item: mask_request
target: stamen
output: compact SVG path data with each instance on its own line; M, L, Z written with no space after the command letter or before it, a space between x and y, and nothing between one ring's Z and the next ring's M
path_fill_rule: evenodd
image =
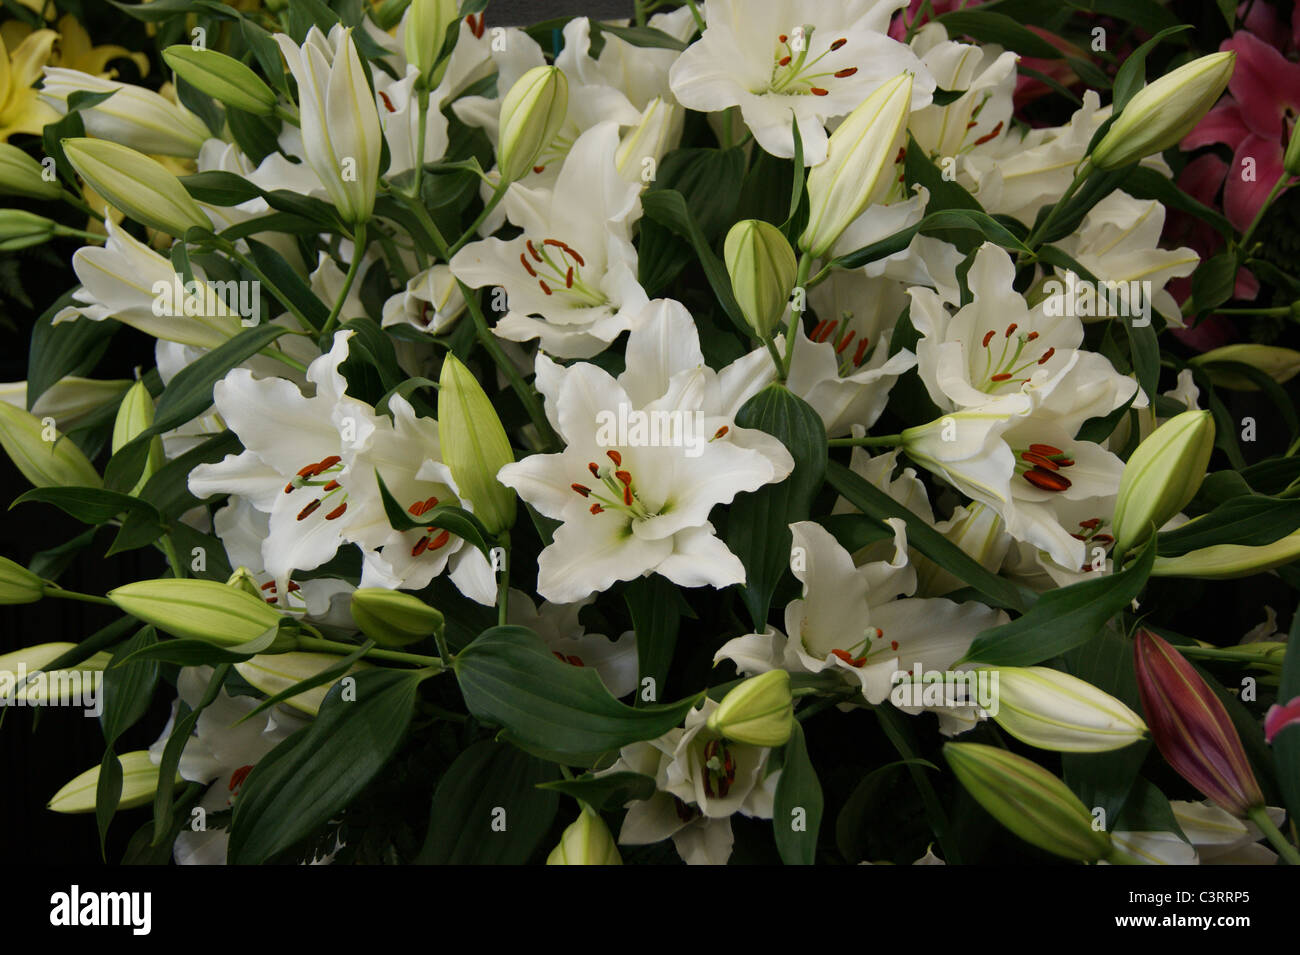
M325 492L329 492L335 490L341 486L336 480L332 480L326 484L323 489Z
M543 257L536 249L531 240L526 240L526 247L530 255L538 262L543 262Z
M632 479L630 472L623 470L615 471L615 477L626 487L630 486Z
M726 435L729 431L729 426L724 425L719 427L715 433L712 440L717 440Z
M347 508L347 502L344 502L335 509L327 514L325 518L328 521L337 519L343 515Z
M411 552L412 557L419 557L427 548L429 544L429 540L427 536L421 538L413 548Z
M396 111L396 110L391 100L385 92L381 91L378 94L387 110L391 113Z
M277 586L275 581L271 580L263 584L259 589L264 591L269 590L275 591Z
M838 78L844 78L852 76L858 72L858 68L854 67L849 67L835 72L833 75Z
M839 38L830 45L830 51L836 51L843 47L847 42L847 38Z
M1017 324L1013 322L1007 328L1005 333L1005 337L1010 338L1011 336L1016 330L1018 326Z
M553 294L551 289L545 281L539 279L539 284L542 290L545 294L549 296Z
M574 267L570 266L567 271L565 284L567 288L572 288L574 279Z
M435 550L445 545L450 538L450 532L444 529L429 543L429 550Z
M1049 471L1034 469L1023 472L1024 479L1034 486L1046 491L1059 492L1068 489L1072 483L1063 475Z
M1033 443L1028 446L1030 451L1047 456L1056 456L1064 454L1062 450L1051 445L1039 443Z
M571 246L565 245L563 247L566 252L573 257L579 267L585 267L585 259L574 249Z
M829 91L823 88L817 87L811 87L809 91L812 95L819 96L824 96L829 95Z
M789 65L791 61L791 56L787 55L778 60L778 65L782 67Z
M590 512L594 515L602 513L604 509L599 503L593 503L590 508Z
M975 146L981 145L995 138L1001 131L1004 125L1003 121L999 121L993 129L988 133L978 138L974 142Z
M852 360L855 367L860 366L864 359L869 342L868 337L863 337L859 342Z
M1001 373L990 376L990 381L995 382L1003 382L1011 379L1012 375L1009 373Z
M590 488L577 483L572 483L570 488L583 497L588 497L591 492Z
M525 254L521 252L520 255L520 260L521 264L531 277L537 277L537 273L528 262Z
M987 348L995 333L993 330L989 330L985 335L982 341L982 347Z
M545 171L545 165L540 165L532 167L534 173L539 174Z
M1032 451L1026 451L1021 453L1021 458L1037 467L1053 471L1058 471L1060 467L1056 462L1047 457L1038 454Z
M848 346L855 336L855 332L851 329L835 349L836 354L841 354Z
M595 462L588 462L588 469L595 477L600 478L599 469Z
M1054 354L1054 347L1049 347L1047 351L1038 359L1037 364L1042 365L1044 364L1052 358Z
M612 460L616 467L621 467L622 463L622 458L621 453L616 450L611 449L606 451L607 456Z
M321 501L318 499L312 501L305 507L301 510L297 516L297 521L301 521L305 519L311 514L320 506Z
M1026 341L1029 342L1035 341L1039 337L1039 333L1036 331L1030 331L1026 337Z

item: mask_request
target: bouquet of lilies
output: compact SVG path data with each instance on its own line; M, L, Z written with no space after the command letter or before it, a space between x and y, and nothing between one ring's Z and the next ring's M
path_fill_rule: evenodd
M49 809L134 827L126 862L916 863L1300 864L1300 658L1260 594L1292 611L1300 577L1300 426L1285 382L1300 369L1300 353L1278 344L1297 315L1300 275L1267 249L1300 156L1286 111L1263 149L1248 222L1231 184L1247 164L1222 161L1235 220L1177 183L1191 148L1219 150L1227 120L1256 122L1239 88L1241 41L1218 50L1158 4L1134 5L1134 23L1021 0L965 5L897 0L639 0L611 22L580 16L514 26L482 0L156 1L114 4L156 51L94 46L78 21L41 2L4 28L0 161L0 250L67 246L71 265L32 329L28 378L0 394L0 445L26 481L15 506L57 508L86 525L80 537L0 561L0 603L72 600L98 605L102 629L32 646L0 645L0 703L84 709L102 723L105 757L50 795ZM92 594L59 583L71 567L140 549L154 575ZM111 336L148 340L155 364L126 381L93 377ZM1196 330L1237 317L1239 341L1197 351ZM149 714L153 700L175 701L165 726ZM136 58L137 84L106 67ZM1177 223L1209 232L1180 245Z

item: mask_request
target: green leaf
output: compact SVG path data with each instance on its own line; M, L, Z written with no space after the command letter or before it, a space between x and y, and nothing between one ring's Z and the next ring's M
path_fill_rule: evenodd
M791 126L794 148L792 166L791 197L787 216L782 227L787 231L787 235L792 238L793 225L805 192L806 184L806 176L804 164L804 151L802 138L797 119L793 115L793 110Z
M540 784L539 788L557 791L582 801L598 811L614 811L620 809L629 802L647 800L656 793L656 784L653 777L627 770L599 775L587 774L570 779L562 779Z
M1151 323L1139 326L1130 320L1123 323L1129 341L1131 358L1137 379L1144 393L1150 398L1154 398L1158 388L1160 365L1160 351L1154 327Z
M337 661L314 675L299 681L279 692L263 700L237 721L236 726L272 707L300 694L320 686L334 683L351 671L354 665L364 657L367 652L375 646L374 641L367 639L364 643L358 646L355 651L345 656L339 657Z
M129 665L140 659L183 666L199 666L241 662L255 655L277 651L276 642L283 632L291 629L296 625L292 618L286 617L259 636L243 643L227 647L218 646L210 642L194 638L180 638L157 642L137 649L119 663L115 660L109 666L110 670L121 665ZM279 652L286 652L294 648L292 644L282 640Z
M1132 98L1145 84L1145 62L1148 55L1162 40L1169 36L1192 28L1191 24L1179 24L1161 30L1130 53L1117 71L1113 86L1113 105L1112 116L1117 117Z
M503 727L505 739L530 752L571 765L591 765L601 756L631 743L656 738L678 725L703 696L702 692L672 704L630 708L612 697L592 668L571 666L558 660L534 632L518 626L500 626L487 630L455 657L454 667L469 712L481 721Z
M783 481L737 496L729 508L726 533L727 544L746 568L746 581L740 592L757 632L764 631L772 597L778 582L789 566L792 542L789 524L808 519L814 497L824 482L828 454L825 429L817 411L782 385L772 383L749 399L737 413L736 422L739 427L761 430L776 437L790 452L795 464L793 472Z
M854 269L894 254L906 248L918 233L947 237L944 233L975 229L985 238L1007 249L1018 252L1029 252L1021 240L996 218L978 210L954 208L928 214L919 222L891 236L833 259L829 266L838 269Z
M213 170L180 177L180 182L196 201L212 205L225 207L237 205L263 196L265 191L237 174L218 170Z
M436 527L454 534L477 548L487 557L491 559L488 541L492 536L474 514L456 505L438 505L415 518L396 501L377 470L375 474L387 518L395 530Z
M1024 611L1035 601L1033 595L1017 585L989 571L934 529L920 517L899 504L886 494L843 465L831 460L827 469L827 481L852 504L865 514L880 521L893 517L904 519L907 526L908 543L937 564L978 590L992 605Z
M598 28L601 33L609 33L636 47L680 51L685 50L687 45L673 36L660 30L646 26L621 27L613 24L599 23L593 20L592 27L593 34Z
M1032 666L1094 639L1114 615L1129 606L1145 585L1155 558L1155 543L1149 540L1131 566L1095 580L1087 580L1044 593L1027 613L1010 623L984 631L977 636L962 661L1011 666Z
M95 813L101 853L101 857L105 855L107 831L119 805L123 783L123 774L121 764L111 745L106 748L101 764L96 787Z
M120 325L114 321L94 321L84 318L52 324L53 317L65 307L74 304L72 296L76 289L71 289L57 299L37 320L32 328L27 367L26 408L30 411L37 400L58 381L69 374L83 376L97 364Z
M143 517L158 523L160 516L154 506L129 495L100 488L80 487L43 487L29 490L14 501L11 507L28 502L38 502L52 504L78 520L88 524L97 525L107 523L123 512L141 513Z
M173 796L175 779L184 748L189 742L195 726L204 709L215 700L229 672L229 665L223 664L215 668L201 699L192 710L182 700L176 716L175 726L165 745L159 766L158 786L154 800L154 834L150 844L159 846L166 839L170 846L173 823Z
M1300 500L1253 495L1243 495L1229 499L1207 514L1177 528L1157 535L1157 544L1160 556L1175 557L1197 549L1223 544L1260 546L1272 543L1300 528Z
M140 651L157 644L158 639L152 626L145 626L134 637L117 648L103 676L103 712L100 718L102 731L110 748L124 732L140 720L148 710L159 675L158 663L147 659L123 663Z
M851 863L862 861L864 848L879 819L869 813L873 803L884 795L884 784L898 770L908 766L924 767L936 771L940 771L938 766L924 759L897 760L877 767L861 778L843 805L836 819L835 830L836 847L845 860Z
M790 740L785 744L783 766L774 797L773 825L776 845L783 862L788 865L811 865L815 862L817 843L824 804L821 786L808 754L802 727L796 720Z
M333 687L311 726L286 739L254 767L244 784L234 808L228 853L230 864L261 864L274 858L324 824L349 804L385 765L401 743L412 714L423 675L417 671L377 668L355 673L355 700L344 700L342 683Z
M995 44L1029 57L1047 59L1060 59L1064 54L1053 45L1011 17L1001 13L981 10L959 10L939 16L936 21L944 26L949 36L954 39L963 34L981 42Z
M636 637L639 684L649 678L654 681L653 699L659 699L666 691L666 683L679 631L683 600L679 587L658 574L631 580L623 593L630 613ZM639 691L634 694L634 705L642 705L647 702Z
M508 745L493 741L478 741L463 751L445 772L433 796L427 840L417 860L420 864L483 864L516 865L527 863L539 848L552 825L559 803L559 794L539 787L557 780L558 768Z
M273 284L263 289L287 310L293 305L318 332L328 319L329 311L312 290L310 286L276 249L252 238L246 238L245 242L255 263Z
M1172 832L1187 841L1175 817L1169 800L1158 788L1145 779L1137 778L1127 800L1109 828L1113 831L1132 832Z
M1233 296L1238 265L1235 253L1225 251L1203 261L1192 275L1192 299L1197 314L1203 314L1217 308Z

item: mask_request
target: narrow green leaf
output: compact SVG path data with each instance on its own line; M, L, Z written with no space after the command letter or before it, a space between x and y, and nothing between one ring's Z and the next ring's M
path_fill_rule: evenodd
M821 785L809 758L802 727L796 720L791 738L784 747L784 760L774 799L773 821L775 842L783 862L788 865L811 865L815 863L817 843L824 803Z

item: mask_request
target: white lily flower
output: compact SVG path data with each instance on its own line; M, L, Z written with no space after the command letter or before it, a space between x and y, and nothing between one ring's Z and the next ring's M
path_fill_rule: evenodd
M211 134L204 121L183 106L145 88L104 78L73 69L46 66L40 98L62 114L67 112L67 98L75 92L112 93L106 100L80 111L88 136L113 141L145 153L194 158Z
M511 221L523 229L522 235L507 241L491 238L468 244L451 258L451 271L470 287L501 286L508 295L508 310L495 326L496 335L516 342L539 338L543 349L562 358L587 358L599 353L624 331L628 331L649 300L637 280L637 253L630 240L630 219L639 209L639 187L620 178L614 158L618 140L616 123L607 121L587 130L574 146L552 191L530 189L517 184L512 186L503 204Z
M563 522L539 557L538 594L557 603L570 603L653 571L685 587L709 585L719 588L744 581L744 567L715 534L707 516L715 505L730 503L736 495L786 478L794 464L787 450L767 433L735 427L734 414L746 395L761 386L762 353L754 352L718 373L704 365L693 320L681 305L668 300L652 303L627 343L627 371L616 380L596 365L581 362L564 368L539 354L536 383L546 400L547 415L568 446L560 453L534 455L502 468L497 477L543 514Z
M1124 851L1144 864L1168 865L1275 865L1277 856L1269 847L1258 843L1263 834L1252 822L1236 818L1209 802L1170 801L1174 817L1187 841L1168 831L1117 831L1111 833L1113 841ZM1285 819L1285 811L1277 807L1266 807L1265 811L1275 826Z
M380 121L374 95L364 72L349 30L336 23L327 37L314 25L301 48L283 33L274 36L298 85L301 131L306 161L319 178L341 216L350 224L368 220L373 209L381 149Z
M381 325L386 328L395 325L407 325L422 333L439 334L450 329L466 310L466 303L454 276L447 265L438 264L414 275L408 281L404 290L390 297L384 304Z
M799 129L806 165L818 165L827 157L826 120L848 114L879 86L906 71L914 74L911 107L916 110L930 102L936 84L914 52L885 34L891 15L903 4L901 0L772 0L759 4L730 0L708 0L704 10L707 26L701 38L684 51L670 70L670 85L679 102L690 109L713 113L736 105L759 145L773 155L790 159L794 154L792 116Z
M108 404L116 404L133 383L127 379L102 380L73 376L65 376L48 388L38 397L30 411L38 418L53 417L59 430L64 433L74 429L82 421ZM27 411L27 381L0 383L0 400Z
M963 91L962 96L943 106L931 104L913 112L909 118L909 129L923 151L937 161L960 155L1000 134L1011 121L1017 54L994 45L980 46L949 41L942 24L928 23L917 32L910 45L942 90Z
M803 585L803 596L785 607L786 633L773 629L732 639L717 652L714 660L729 659L746 675L778 668L794 672L836 672L848 684L858 686L865 700L876 705L889 698L898 672L911 672L918 663L926 670L947 671L965 654L977 633L1006 621L1006 615L976 602L960 604L941 598L896 598L915 592L916 574L908 561L905 526L899 519L887 520L895 534L891 558L854 567L853 559L828 531L812 521L792 524L792 571ZM942 730L949 735L974 725L975 705L939 707ZM917 713L926 706L901 706L905 712Z
M588 632L578 620L580 611L592 602L593 598L570 604L554 604L546 601L537 606L526 592L511 588L508 595L507 620L509 624L527 627L539 635L556 657L572 665L594 668L611 695L620 698L632 693L638 687L638 663L635 633L627 630L614 642L603 634Z
M414 88L420 72L410 66L405 76L398 81L377 70L373 73L380 125L389 148L390 162L384 179L391 179L415 168L419 126L418 96ZM431 96L426 112L426 128L422 163L434 162L445 154L448 146L448 123L437 100Z

